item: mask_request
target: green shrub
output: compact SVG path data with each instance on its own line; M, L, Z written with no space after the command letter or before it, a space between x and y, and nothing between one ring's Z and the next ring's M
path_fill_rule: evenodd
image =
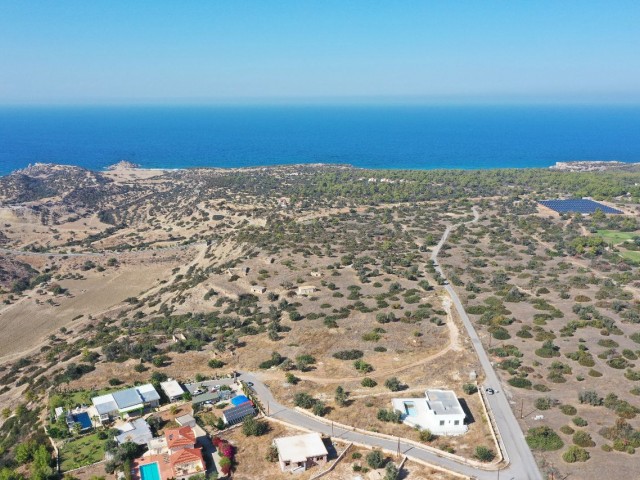
M294 404L299 407L307 409L311 409L316 401L312 396L307 393L303 392L295 393L294 400Z
M551 451L561 449L564 443L557 433L547 426L542 426L529 429L526 436L526 440L530 448L545 451Z
M419 430L419 435L420 441L425 442L430 442L435 439L435 435L433 435L429 429L421 429L423 430Z
M579 427L584 427L588 425L588 422L581 417L574 417L572 420L575 425Z
M568 435L572 435L575 431L573 428L568 425L563 425L560 429L561 432Z
M525 378L519 377L513 377L508 380L509 384L514 387L521 388L530 389L532 385L531 381Z
M361 358L364 354L361 350L357 350L353 349L355 350L345 350L334 353L333 356L334 358L342 360L355 360Z
M547 410L551 408L552 404L551 398L547 397L541 397L537 399L536 399L534 403L535 408L539 410Z
M560 356L559 347L555 346L551 340L546 340L543 344L541 348L535 350L535 354L543 358L550 358Z
M495 327L491 333L492 333L493 338L500 340L506 340L511 338L510 334L508 332L505 328L501 327Z
M402 390L405 386L396 378L398 377L391 377L385 381L385 387L389 389L390 391L395 392Z
M377 382L374 380L368 377L366 377L362 380L361 384L363 387L372 388L376 386L377 386Z
M463 390L465 394L470 395L477 393L478 389L477 385L472 383L467 383L463 385Z
M568 463L583 462L587 461L590 457L589 453L584 449L577 446L570 446L568 450L564 453L562 457L564 461Z
M391 409L388 410L384 409L380 409L377 414L377 419L384 422L401 423L402 414L398 411Z
M562 405L561 404L560 409L563 414L571 416L576 415L577 411L577 410L574 406L570 405Z
M374 450L367 454L366 459L368 466L373 469L377 469L383 467L385 463L385 459L383 454L378 450Z
M354 363L354 367L360 372L365 374L370 372L373 371L373 366L368 363L362 360L356 360Z
M607 363L611 368L618 369L624 369L629 367L632 366L625 358L621 357L614 357L607 361Z
M477 446L475 450L475 458L483 462L491 462L495 457L495 452L492 450L484 446Z
M533 389L540 392L548 392L551 390L546 385L542 384L537 384L533 386Z
M592 438L590 434L584 431L578 431L574 433L572 439L574 444L583 447L592 447L596 445Z
M209 359L208 366L211 368L215 369L223 367L225 364L224 362L218 359L211 359L210 361Z
M253 416L248 416L243 422L242 427L242 431L245 436L260 436L266 433L269 429L268 423L257 420Z
M603 398L599 396L597 392L593 390L586 390L579 393L578 397L580 404L588 404L594 406L598 406L603 404Z

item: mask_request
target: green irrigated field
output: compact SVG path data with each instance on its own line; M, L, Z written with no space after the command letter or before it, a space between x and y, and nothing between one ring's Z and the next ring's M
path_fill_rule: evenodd
M61 469L63 472L95 463L104 459L104 445L105 441L100 439L97 432L83 437L69 441L60 449L61 463Z
M620 253L623 257L636 262L640 262L640 251L633 251L625 250Z
M636 236L640 235L640 232L624 232L613 230L598 230L597 233L606 241L615 245L619 244L631 239Z

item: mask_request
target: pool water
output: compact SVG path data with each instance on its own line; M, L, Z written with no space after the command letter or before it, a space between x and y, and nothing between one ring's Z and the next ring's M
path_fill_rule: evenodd
M406 402L405 401L404 405L406 413L409 416L414 416L416 415L416 411L414 403Z
M244 395L239 395L231 399L231 403L235 406L237 406L249 401L249 399Z
M81 413L72 415L73 419L75 422L80 424L82 429L83 430L92 428L92 423L88 413L85 412Z
M139 467L140 475L141 480L160 480L159 468L156 462L152 463L146 464Z

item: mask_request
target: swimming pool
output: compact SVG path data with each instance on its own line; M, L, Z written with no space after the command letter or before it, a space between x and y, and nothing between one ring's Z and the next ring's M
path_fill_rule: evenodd
M249 399L244 395L239 395L231 399L231 403L235 406L236 406L240 405L249 401Z
M78 414L73 414L72 417L74 421L75 422L80 424L82 430L89 429L93 427L91 420L87 412L83 412Z
M160 480L159 468L157 462L146 464L139 467L140 477L141 480Z
M415 405L413 402L404 402L405 411L408 416L416 416L416 412Z

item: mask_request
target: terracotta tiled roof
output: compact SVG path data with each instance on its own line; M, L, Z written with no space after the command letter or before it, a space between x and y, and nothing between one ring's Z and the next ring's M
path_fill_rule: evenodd
M167 441L167 446L171 449L178 447L191 446L195 445L196 441L195 433L191 427L187 426L181 428L173 429L169 429L165 430L165 437Z
M199 461L203 465L204 460L200 449L195 448L191 449L183 449L176 452L171 455L169 461L174 468L177 465L184 463L190 463L195 461Z

